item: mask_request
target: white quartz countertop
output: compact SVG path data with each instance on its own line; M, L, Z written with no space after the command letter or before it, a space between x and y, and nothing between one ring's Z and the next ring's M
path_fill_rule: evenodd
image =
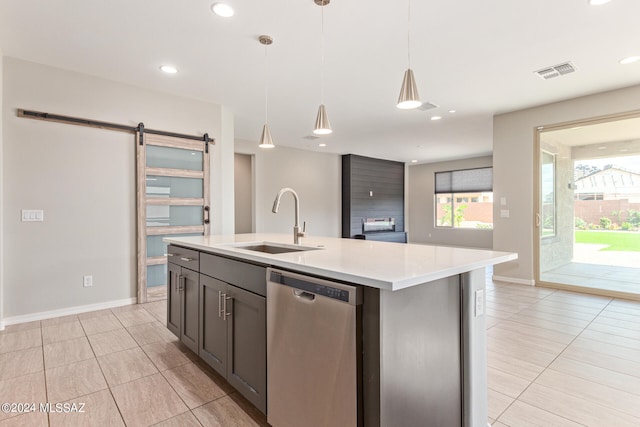
M394 291L477 269L517 259L517 253L417 244L404 244L352 239L310 236L301 238L300 246L319 249L288 253L272 254L244 249L241 246L251 243L259 244L266 242L294 246L292 234L260 234L221 235L163 238L166 242L215 254L232 257L338 280Z

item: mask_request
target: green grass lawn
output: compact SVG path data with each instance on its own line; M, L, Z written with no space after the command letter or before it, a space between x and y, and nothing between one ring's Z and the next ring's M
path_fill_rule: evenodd
M609 246L600 250L605 251L615 251L640 252L640 233L634 232L597 231L577 230L575 232L575 243L583 243L609 245Z

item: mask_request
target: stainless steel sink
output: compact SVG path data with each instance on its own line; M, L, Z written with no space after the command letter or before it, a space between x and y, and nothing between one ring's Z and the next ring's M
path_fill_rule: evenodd
M252 242L250 243L236 244L228 245L234 248L265 253L271 254L275 254L299 252L323 249L319 247L292 245L267 242Z

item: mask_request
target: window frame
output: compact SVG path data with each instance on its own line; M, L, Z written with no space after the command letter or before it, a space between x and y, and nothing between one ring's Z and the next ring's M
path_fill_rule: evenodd
M493 195L493 166L491 166L434 172L434 227L440 229L482 230L493 230L493 209L491 210L492 214L492 222L490 228L479 227L477 228L456 226L455 216L456 210L456 205L468 203L472 200L472 196L466 196L456 197L460 194L479 193L490 193ZM470 175L475 171L484 170L489 168L490 180L489 178L490 186L486 181L486 177L481 176L482 179L478 180L475 185L465 184L465 175ZM445 225L440 224L443 217L438 218L438 206L445 205L450 206L450 217ZM485 202L483 197L477 196L477 202L472 203L494 203L492 202ZM439 198L444 196L447 197L447 203L440 203ZM438 177L439 173L443 177L443 181L439 182ZM455 183L456 178L464 182ZM443 187L449 189L449 191L442 191ZM461 199L460 203L456 199ZM457 191L453 191L455 187ZM463 201L467 198L467 202Z

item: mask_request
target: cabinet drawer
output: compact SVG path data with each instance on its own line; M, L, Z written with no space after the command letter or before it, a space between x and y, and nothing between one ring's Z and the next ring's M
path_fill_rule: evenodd
M168 245L168 262L179 265L184 267L195 271L199 271L199 252L194 250L172 245Z
M266 268L264 267L210 254L201 253L201 273L218 279L262 296L266 296Z

